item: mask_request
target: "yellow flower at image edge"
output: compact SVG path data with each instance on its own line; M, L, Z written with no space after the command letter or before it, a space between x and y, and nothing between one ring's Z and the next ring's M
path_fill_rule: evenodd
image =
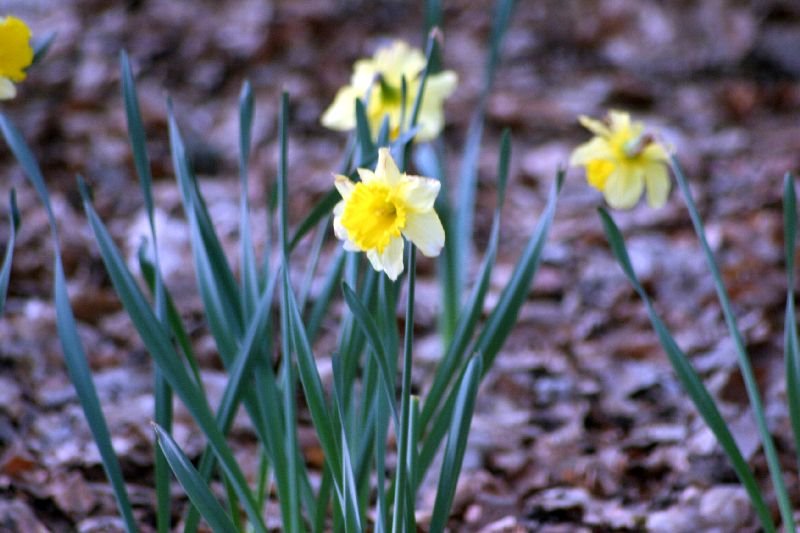
M361 180L357 183L342 175L335 176L335 186L343 198L334 208L334 231L337 237L344 241L345 250L365 252L374 269L383 272L394 281L403 271L404 236L427 257L438 256L444 244L445 234L440 220L433 207L440 188L440 183L434 179L400 173L387 148L380 148L377 166L374 172L367 169L357 169Z
M0 17L0 100L14 98L16 91L14 83L23 81L26 76L25 69L32 63L34 54L30 44L31 32L27 25L21 20L12 16Z
M627 209L633 207L638 201L646 187L648 204L652 207L662 207L666 201L671 187L667 168L668 156L667 150L644 131L642 122L631 121L629 114L621 111L610 111L606 123L583 116L579 117L580 123L595 135L592 139L576 148L570 157L570 165L585 167L589 184L603 193L606 200L611 207L619 209Z
M420 88L421 76L426 64L425 57L421 51L401 41L395 41L391 45L378 49L372 58L358 60L355 64L350 84L340 89L321 119L322 126L341 131L350 131L356 128L355 109L356 98L365 99L366 113L373 136L377 135L385 116L389 116L390 138L394 139L409 126L415 100ZM428 75L417 122L419 130L414 140L423 141L432 139L439 135L444 126L443 101L453 93L457 84L457 76L452 70ZM402 78L406 79L406 99L402 98Z

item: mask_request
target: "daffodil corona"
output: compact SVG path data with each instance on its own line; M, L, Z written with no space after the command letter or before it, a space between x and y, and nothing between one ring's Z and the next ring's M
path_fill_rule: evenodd
M631 121L629 114L621 111L610 111L607 120L603 122L584 116L579 117L581 124L595 135L592 139L576 148L571 155L570 165L585 166L588 183L603 193L606 200L611 207L619 209L627 209L633 207L639 200L646 186L648 204L652 207L661 207L666 201L671 187L667 167L668 156L667 150L650 135L644 132L644 127L641 122Z
M350 85L340 88L333 101L320 120L325 127L336 130L347 131L356 128L355 109L356 98L365 99L366 113L373 135L377 135L384 117L389 116L390 138L395 139L401 131L408 128L415 100L420 88L420 76L425 67L425 57L421 51L401 41L395 41L389 46L378 49L371 59L361 59L355 63ZM428 75L417 121L419 130L414 140L423 141L432 139L439 135L444 125L443 101L454 92L457 82L457 76L452 70ZM406 98L402 97L402 78L406 80Z
M444 244L445 236L441 222L433 207L440 188L440 182L434 179L404 174L399 171L387 148L380 148L376 171L358 168L360 182L353 182L347 176L335 175L335 186L343 198L334 208L334 231L337 237L344 241L345 250L365 252L374 269L385 272L390 279L396 280L403 270L404 237L419 249L424 256L431 257L438 256Z
M25 69L32 63L34 54L30 44L31 32L27 25L21 20L12 16L0 17L0 100L14 98L16 94L15 82L22 82L26 76Z

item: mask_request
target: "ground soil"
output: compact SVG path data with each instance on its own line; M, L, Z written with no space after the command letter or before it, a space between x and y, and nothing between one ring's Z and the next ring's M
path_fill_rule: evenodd
M99 213L131 258L147 226L126 135L117 59L124 47L134 64L153 166L167 280L191 329L211 395L220 395L225 378L202 317L189 260L188 237L171 168L166 127L166 96L171 97L220 234L234 257L237 243L236 104L242 81L251 80L257 102L250 181L256 227L263 227L267 194L275 176L277 103L281 90L290 92L290 210L292 224L329 190L346 136L320 127L319 116L349 76L352 62L393 37L422 46L422 8L399 1L97 1L10 1L2 8L29 21L37 34L59 33L47 58L32 69L17 98L1 105L35 151L52 193L72 301L98 390L143 531L153 531L151 362L113 292L80 207L74 175L83 174L92 185ZM511 129L513 155L500 254L487 306L495 302L540 214L556 170L588 135L575 120L579 114L601 116L610 108L628 109L656 130L684 164L730 294L756 372L791 497L800 504L800 479L787 409L782 353L785 283L781 199L784 172L800 170L800 7L790 0L675 2L620 0L519 1L506 39L488 110L480 162L474 249L478 256L487 242L494 200L496 159L501 130ZM603 202L577 169L569 169L542 265L513 333L482 386L451 524L453 531L757 531L754 515L731 467L680 386L636 296L611 256L595 209ZM43 209L7 149L0 149L0 194L16 187L22 219L5 316L0 321L0 531L116 531L122 528L93 443L65 369L53 322L51 245ZM665 321L711 390L778 517L764 460L729 336L681 195L674 191L665 207L613 213L628 241L635 267ZM444 2L444 66L459 73L459 89L447 103L447 126L443 138L453 179L481 84L492 15L491 1ZM420 260L418 350L415 385L423 397L439 352L435 318L439 303L433 262ZM231 436L245 469L254 472L252 431L242 417ZM178 407L175 435L191 456L203 446L188 415ZM428 484L418 494L421 524L434 499ZM324 334L318 352L321 368L328 367ZM175 512L178 517L186 499L176 487ZM330 235L323 261L339 246Z

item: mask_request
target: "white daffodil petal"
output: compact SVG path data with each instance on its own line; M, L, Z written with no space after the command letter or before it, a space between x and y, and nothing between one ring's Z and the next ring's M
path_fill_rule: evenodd
M603 191L605 199L612 208L619 209L628 209L634 206L640 198L644 188L644 179L640 172L633 172L622 169L616 169L608 177Z
M356 89L351 86L345 86L338 91L332 104L326 109L321 118L321 124L330 129L341 131L346 131L354 129L356 125L355 114L355 101L360 95Z
M406 176L400 184L401 194L407 205L415 211L424 212L432 209L436 198L440 190L441 183L435 179L417 176Z
M417 124L419 128L415 137L415 141L424 142L431 140L437 137L444 128L445 123L443 110L441 104L438 106L432 105L428 108L422 107Z
M404 241L402 237L394 237L389 243L381 255L380 259L385 273L392 281L396 281L399 275L403 272L404 266L403 261Z
M384 269L382 261L380 256L376 249L371 250L367 250L366 253L367 257L370 262L373 269L381 273Z
M347 251L362 251L350 239L346 229L342 223L342 217L345 205L345 199L336 204L333 210L334 217L333 222L334 233L337 238L343 241L343 248Z
M402 232L426 257L434 257L438 256L445 242L445 233L439 217L434 210L421 213L409 213L405 226Z
M375 172L375 175L390 186L395 186L401 181L401 174L392 157L389 149L384 147L379 149L378 160Z
M16 95L16 89L12 81L5 77L0 77L0 100L13 99Z
M607 140L602 137L594 137L589 141L579 146L573 151L569 162L570 166L585 165L594 160L610 160L614 159L614 154Z
M647 199L650 206L655 208L662 207L666 202L670 191L671 185L667 168L664 164L655 163L648 166L645 171L645 176Z
M458 77L456 73L452 71L444 71L434 75L430 75L426 81L426 89L423 98L423 105L428 97L441 103L445 99L452 95L456 88L458 83Z
M378 74L377 68L374 61L371 59L360 59L355 62L354 67L353 74L351 78L351 87L356 90L358 97L364 97L375 81L376 74Z
M345 201L350 195L355 187L355 185L347 176L341 175L335 175L334 184L336 188L342 197Z
M374 172L368 169L358 168L357 172L362 182L367 183L374 181L379 179Z

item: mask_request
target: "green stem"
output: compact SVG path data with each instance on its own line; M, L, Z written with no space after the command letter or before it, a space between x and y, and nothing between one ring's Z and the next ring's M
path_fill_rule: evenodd
M768 427L756 380L745 345L736 321L728 295L722 280L722 276L707 240L703 224L691 194L685 174L678 160L673 155L670 162L679 187L684 197L692 223L700 241L706 260L713 277L716 290L727 326L735 344L738 362L752 409L754 414L764 450L784 526L788 532L796 532L792 508L784 482L775 446Z
M392 532L413 531L413 501L410 509L412 521L406 523L407 506L410 487L408 472L408 443L411 402L411 384L414 311L416 249L413 244L408 241L408 253L407 257L408 271L407 301L405 322L403 368L401 398L401 424L397 438L398 445L396 475L396 484L394 498L394 507L392 523Z

